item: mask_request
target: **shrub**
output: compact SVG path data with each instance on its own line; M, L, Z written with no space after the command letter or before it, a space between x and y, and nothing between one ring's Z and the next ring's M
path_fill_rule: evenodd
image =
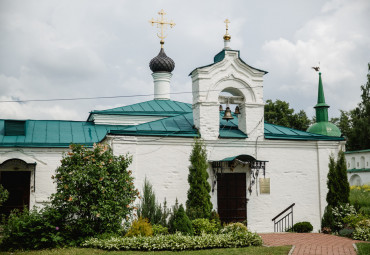
M351 238L354 231L354 229L350 228L343 228L345 229L341 229L338 234L339 234L339 236Z
M68 241L68 231L63 223L62 215L56 210L49 207L47 207L39 212L35 209L29 211L26 207L22 212L13 211L5 222L3 232L3 239L1 245L4 250L20 249L37 249L58 247L67 245L66 238Z
M193 235L193 230L192 225L190 220L186 214L182 204L177 209L176 206L174 208L173 217L170 223L170 229L172 233L176 232L177 231L181 232L185 234Z
M191 219L202 218L209 218L211 214L212 208L211 197L210 195L211 187L207 180L209 176L207 171L208 169L208 165L206 149L204 143L201 139L195 139L193 146L192 152L190 156L190 162L188 179L189 187L186 204L187 214Z
M243 224L239 222L235 223L231 223L223 227L220 232L221 234L234 233L243 232L241 233L248 232L248 231L247 227Z
M295 224L294 224L292 229L294 232L301 233L308 233L312 231L313 229L313 227L311 223L309 222L299 222Z
M353 233L353 238L357 240L370 241L370 219L363 219L357 223L356 227Z
M330 234L336 227L335 226L334 216L332 212L332 208L329 204L325 209L325 211L322 220L321 227L323 232L326 233Z
M9 193L0 183L0 206L8 199Z
M191 221L194 232L195 235L208 234L216 234L218 231L219 230L216 222L215 221L215 220L201 219L196 219Z
M153 234L152 226L151 225L148 220L149 219L144 219L140 217L140 218L134 221L133 222L130 228L126 234L125 236L129 237L138 236L152 236Z
M156 224L152 226L153 231L153 235L155 236L160 235L165 235L169 234L168 229L168 228L163 226L159 224Z
M147 218L151 224L157 224L161 222L162 218L162 210L161 206L157 203L155 194L153 190L153 187L147 179L145 177L144 181L143 190L141 201L141 202L138 207L137 213L139 218L140 217Z
M80 145L76 145L72 144L70 147L71 151L64 155L61 161L61 166L57 168L54 179L57 191L51 198L53 207L62 212L65 218L65 224L69 226L72 234L72 239L108 232L115 232L120 229L123 219L131 213L133 209L130 205L135 199L138 194L134 187L133 178L127 169L131 162L131 157L114 156L111 149L106 145L94 145L94 149L87 149Z
M221 221L218 213L214 210L211 213L210 220L214 222L216 225L218 229L218 231L222 228Z
M83 246L108 250L141 250L145 251L166 250L178 251L185 250L194 250L201 249L222 248L241 247L254 246L262 246L262 238L258 235L247 231L234 234L230 233L226 234L212 235L214 234L206 234L199 236L189 236L178 233L170 235L162 235L150 237L115 238L105 239L91 238L87 240L82 244Z
M348 204L340 204L339 206L335 207L332 209L332 213L334 218L334 223L333 230L339 231L340 230L344 228L344 219L348 216L352 215L355 216L357 215L356 210L353 206L347 203Z

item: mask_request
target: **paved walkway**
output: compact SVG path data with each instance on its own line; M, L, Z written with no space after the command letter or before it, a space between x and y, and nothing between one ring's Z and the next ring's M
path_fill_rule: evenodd
M342 237L332 235L316 233L272 233L268 234L260 234L263 240L264 245L270 246L295 245L292 255L314 254L337 255L356 255L356 252L353 246L353 243L357 243L362 241L358 241Z

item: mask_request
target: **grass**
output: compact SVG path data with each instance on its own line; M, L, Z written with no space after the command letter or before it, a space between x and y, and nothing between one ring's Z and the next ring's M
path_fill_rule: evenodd
M356 245L358 249L358 255L366 255L370 254L370 243L357 243Z
M353 205L360 207L360 211L361 213L366 215L370 215L370 186L368 185L364 185L362 186L351 186L350 194L349 199L350 203Z
M18 254L21 255L107 255L168 255L172 254L189 255L251 255L285 255L289 253L291 246L280 246L278 247L253 247L239 248L217 249L175 252L167 251L144 252L142 251L106 251L98 249L84 248L68 248L60 249L42 250L36 251L14 252L0 252L0 255L14 255Z

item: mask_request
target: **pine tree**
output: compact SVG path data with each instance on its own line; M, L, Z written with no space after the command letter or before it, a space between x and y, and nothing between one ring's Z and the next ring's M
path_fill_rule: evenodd
M189 168L188 182L190 186L188 191L186 205L186 210L188 215L190 219L203 218L209 218L211 214L212 208L212 204L210 200L211 196L210 195L211 187L207 180L209 176L207 172L208 166L206 150L205 146L202 140L196 138L190 158L190 162L191 164Z
M340 151L338 154L338 158L336 162L333 156L330 157L329 167L329 171L327 181L328 192L326 198L327 202L331 207L335 207L343 203L348 203L349 199L349 193L350 189L347 177L347 172L346 163L345 159L344 152Z
M350 190L348 181L347 176L347 170L344 152L340 151L338 155L337 161L335 161L334 157L330 156L329 166L329 170L327 178L327 183L328 191L326 199L327 203L328 203L324 213L321 226L324 228L329 228L333 231L334 230L338 230L335 225L334 218L332 212L332 208L336 207L341 204L348 203L349 201L349 194Z

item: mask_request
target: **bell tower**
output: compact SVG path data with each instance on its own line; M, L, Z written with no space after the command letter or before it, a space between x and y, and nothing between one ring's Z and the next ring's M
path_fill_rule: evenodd
M240 58L240 52L229 47L231 37L228 32L228 28L229 20L226 20L226 33L224 36L224 49L214 57L214 63L206 66L197 68L191 72L192 84L194 125L199 131L202 137L206 140L217 140L219 136L220 122L220 117L219 108L220 104L236 104L239 108L240 114L238 114L238 128L248 136L248 139L254 140L258 137L264 135L264 114L263 91L263 76L268 72L251 67ZM225 96L220 93L226 92L232 96Z

